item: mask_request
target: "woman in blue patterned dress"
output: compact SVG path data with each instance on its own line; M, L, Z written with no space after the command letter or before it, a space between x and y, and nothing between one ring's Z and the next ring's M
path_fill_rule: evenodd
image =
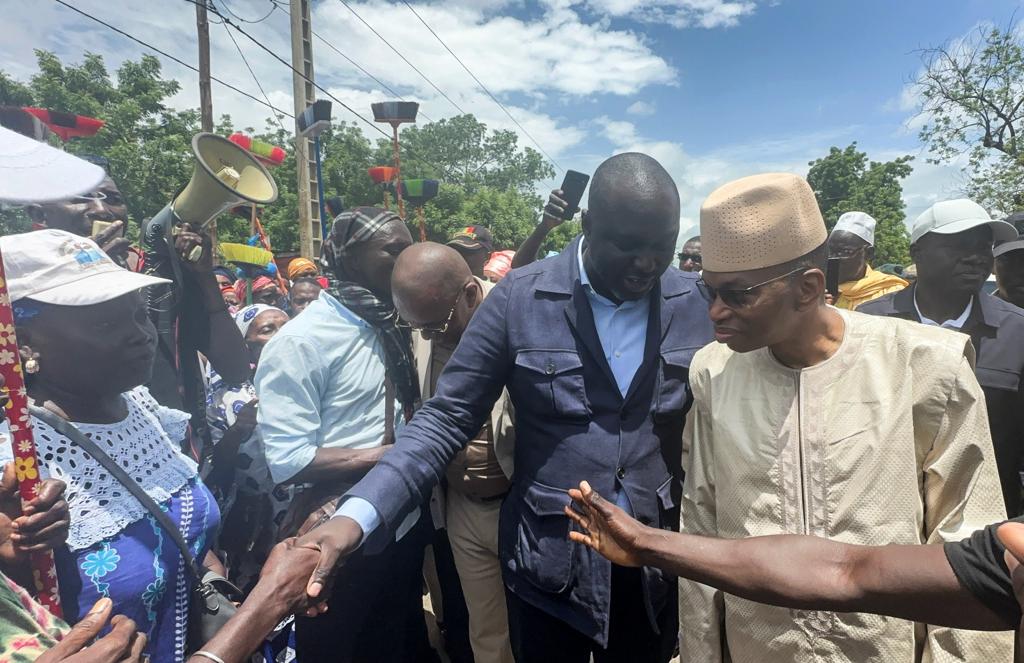
M129 272L115 265L92 241L59 231L45 230L0 239L25 367L29 400L70 421L110 456L171 516L197 558L203 560L220 521L215 501L198 476L196 464L179 452L189 423L187 414L159 406L142 385L150 379L157 335L148 315L139 289L163 280ZM177 547L149 512L91 456L40 420L33 421L42 474L65 481L71 521L67 545L56 551L59 583L66 619L74 624L103 596L112 599L114 612L132 618L149 640L147 651L153 663L179 663L184 660L191 581ZM0 451L10 454L10 444L0 444ZM10 426L24 425L24 421L12 420Z

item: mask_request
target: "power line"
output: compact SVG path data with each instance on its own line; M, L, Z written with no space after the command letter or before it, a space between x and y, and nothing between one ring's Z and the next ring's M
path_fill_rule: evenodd
M59 4L101 25L182 66L198 74L198 68L120 29L113 25L74 6L63 0L54 0ZM211 76L211 80L252 100L290 118L295 118L292 114L278 108L239 88L216 77Z
M406 0L402 0L404 4L473 79L480 87L504 112L509 118L534 144L540 151L555 167L564 172L564 170L543 148L515 118L510 112L454 52L437 33Z
M254 20L249 20L240 16L230 8L225 0L221 0L221 4L226 11L238 20L244 23L253 24L257 24L267 20L276 10L279 7L274 3L270 11L261 18ZM210 0L210 5L212 6L214 0Z
M376 131L386 138L390 139L389 135L374 123L364 117L321 85L298 70L271 49L255 38L228 18L214 9L210 9L229 26L237 31L270 55L315 87ZM192 5L205 0L184 0Z
M256 75L232 33L230 28L226 24L222 23L228 35L257 86L263 96L266 100L268 105L271 103L269 97L265 91L259 79ZM288 133L280 119L280 115L274 114L274 118L283 133L288 135ZM210 6L214 7L213 1L210 0ZM216 14L216 9L213 10Z
M316 31L311 29L312 34L325 45L348 62L360 72L378 84L386 91L396 98L405 101L404 97L381 80L368 71L322 36ZM288 10L284 9L279 0L269 0L283 12L290 17ZM429 122L434 122L431 118L422 112L418 114Z
M443 97L462 114L467 114L460 106L400 52L385 38L377 31L350 6L346 0L339 0L347 9L380 39L407 64L418 74L425 80Z

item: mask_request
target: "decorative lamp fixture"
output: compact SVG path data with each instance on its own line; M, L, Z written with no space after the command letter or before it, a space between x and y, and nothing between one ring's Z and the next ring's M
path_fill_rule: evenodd
M437 196L439 191L439 181L430 179L403 180L401 187L404 198L411 204L415 206L420 232L420 241L426 241L426 234L424 205L430 200Z
M390 124L393 130L392 139L394 167L396 171L394 181L396 185L395 189L398 205L398 212L400 217L405 218L403 195L401 184L399 144L399 125L405 123L415 123L419 104L415 102L397 101L375 102L371 105L375 121Z
M397 169L390 166L376 166L368 169L368 173L375 184L382 188L384 201L384 208L390 210L390 188L397 175Z

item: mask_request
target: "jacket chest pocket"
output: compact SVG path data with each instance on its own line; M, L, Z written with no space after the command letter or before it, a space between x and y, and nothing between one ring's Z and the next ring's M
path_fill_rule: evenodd
M690 392L688 382L688 371L694 355L699 347L689 347L670 350L662 350L661 355L661 370L657 398L654 410L655 418L661 418L677 416L684 412L690 401Z
M570 418L589 418L592 413L586 395L582 362L577 352L569 350L523 350L517 353L515 361L519 374L514 382L521 391L525 402L530 403L539 413Z
M976 368L975 372L978 380L982 387L1012 391L1017 391L1020 383L1020 372L1001 368L990 367L979 364Z

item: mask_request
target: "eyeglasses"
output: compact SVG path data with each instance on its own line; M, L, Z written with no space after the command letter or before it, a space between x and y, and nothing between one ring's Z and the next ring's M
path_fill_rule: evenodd
M102 201L107 199L107 195L100 191L95 191L93 192L77 195L70 198L71 202L78 204L90 203L96 201Z
M413 325L403 320L399 319L395 326L409 329L423 333L430 333L442 335L446 333L451 324L454 314L464 292L466 292L464 287L459 293L446 318L442 323L436 323L424 325Z
M678 253L678 259L682 262L689 260L695 263L702 263L702 258L701 254Z
M769 284L807 271L810 267L801 267L787 273L742 289L717 289L707 283L702 277L697 279L697 284L708 301L709 306L714 303L716 299L720 299L727 308L736 309L747 307L754 303L753 295L757 289Z
M833 259L839 259L843 260L852 258L856 256L867 248L865 245L852 250L838 251L828 250L828 258Z

